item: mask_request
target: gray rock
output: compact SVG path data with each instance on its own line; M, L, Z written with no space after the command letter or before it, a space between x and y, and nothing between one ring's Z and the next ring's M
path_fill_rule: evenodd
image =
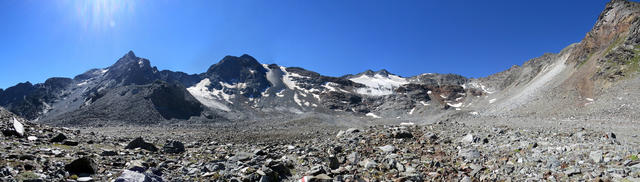
M92 159L87 157L83 157L78 159L77 159L66 165L65 165L64 169L70 173L73 174L94 174L97 172L98 168L96 162Z
M600 163L601 162L603 158L603 154L602 151L591 151L589 155L590 159L596 163Z
M333 156L331 156L327 158L327 161L329 165L329 168L334 169L335 169L339 168L340 165L338 160L337 157Z
M458 156L463 157L466 159L472 160L481 157L481 155L479 151L474 148L470 148L472 149L463 149L459 150L458 155Z
M475 142L476 139L472 134L468 134L466 135L460 140L464 143L471 143Z
M252 153L244 152L239 152L237 153L232 157L228 160L235 161L245 161L250 159L254 156L253 155Z
M23 137L25 132L24 125L18 121L17 121L15 117L13 119L13 125L15 132L19 135L17 136Z
M581 172L581 170L579 168L573 167L571 168L570 168L564 171L564 173L568 176L572 176L578 174L582 173Z
M57 143L62 142L68 138L64 135L65 134L59 133L57 135L49 140L52 143Z
M370 159L367 159L359 163L359 165L367 169L374 168L378 165L375 161Z
M390 153L395 151L397 149L394 146L390 145L384 145L386 146L379 147L379 149L386 153Z
M134 149L138 148L143 149L150 151L155 152L158 150L156 146L150 143L145 142L143 138L142 137L138 137L129 143L125 148L126 149Z
M163 147L163 152L165 153L176 154L185 152L184 144L182 143L183 142L170 140L171 141L167 141L166 143Z
M99 155L104 156L113 156L117 155L117 152L110 150L105 150Z
M438 136L436 134L429 132L428 132L424 134L423 137L425 139L430 141L434 141L438 139Z
M399 130L395 131L392 131L391 136L393 138L413 138L413 136L409 131L403 130Z
M347 161L348 161L353 164L360 162L359 161L359 154L357 152L354 152L350 153L347 157Z
M89 177L81 177L76 180L78 182L90 182L94 181L93 178Z
M79 144L79 142L71 140L66 140L61 144L69 146L78 146Z
M114 181L117 182L162 182L163 180L161 177L151 173L142 173L134 171L128 170L124 170L122 174Z

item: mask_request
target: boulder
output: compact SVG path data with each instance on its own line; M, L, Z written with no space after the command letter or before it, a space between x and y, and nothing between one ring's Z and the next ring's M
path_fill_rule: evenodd
M162 182L163 180L161 177L151 173L146 173L148 172L143 173L135 171L128 170L124 170L122 174L114 181L117 182Z
M178 141L175 141L171 140L173 141L167 141L167 142L163 147L163 152L166 153L176 154L185 152L184 144L182 142Z
M62 143L64 145L71 146L75 146L79 145L79 142L75 141L67 140Z
M134 149L138 148L146 150L153 152L155 152L159 149L156 146L150 143L145 142L143 138L142 137L138 137L129 143L125 148L126 149Z
M23 124L16 120L15 116L13 119L13 126L16 133L19 137L23 137L25 132L25 130Z
M59 133L57 135L49 140L52 143L57 143L62 142L68 138L64 135L65 134Z
M396 148L394 146L390 145L386 145L378 148L380 149L380 150L386 153L394 152Z
M73 174L95 174L98 169L96 162L92 159L87 157L84 157L77 159L66 165L65 165L64 169L70 173Z
M405 130L396 130L391 133L391 137L394 138L399 138L397 139L404 138L413 138L413 136L409 131Z

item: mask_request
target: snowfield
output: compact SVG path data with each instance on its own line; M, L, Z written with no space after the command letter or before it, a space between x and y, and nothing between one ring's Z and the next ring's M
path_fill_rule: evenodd
M410 83L406 79L396 75L391 75L385 76L378 74L372 76L366 75L362 75L358 77L352 78L350 79L351 81L365 85L367 87L355 89L357 93L365 95L378 96L388 95L392 94L394 89L402 85Z

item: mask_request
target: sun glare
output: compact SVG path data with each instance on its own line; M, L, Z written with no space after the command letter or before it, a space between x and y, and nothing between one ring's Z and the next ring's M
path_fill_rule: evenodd
M72 1L76 12L75 13L78 19L85 30L89 30L106 31L115 28L125 17L130 15L134 13L134 9L135 5L134 1L116 0L78 0L76 1Z

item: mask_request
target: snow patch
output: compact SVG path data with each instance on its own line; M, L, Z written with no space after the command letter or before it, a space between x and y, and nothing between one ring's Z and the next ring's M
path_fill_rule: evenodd
M420 103L424 106L429 106L430 104L424 101L420 101Z
M595 100L591 98L586 98L587 101L592 102Z
M490 99L489 102L491 104L495 102L496 101L495 97L494 99Z
M412 108L408 114L411 115L413 115L414 112L416 108L414 108L416 107Z
M286 67L282 66L280 67L284 74L282 79L284 84L290 89L293 90L297 89L304 90L297 86L297 83L292 79L293 77L302 78L307 78L309 77L298 75L300 74L295 73L291 73L287 71L286 72Z
M453 104L449 103L446 104L452 107L458 108L461 107L463 103L460 102L460 103Z
M356 89L357 93L366 95L379 96L392 94L394 89L402 85L410 83L406 79L396 75L391 75L385 76L378 74L372 76L366 75L362 75L358 77L352 78L350 79L351 81L365 85L366 87Z
M285 90L284 89L282 90L277 93L276 94L277 97L284 97L285 96L284 93Z
M374 118L381 118L381 117L373 113L367 113L366 116Z
M302 107L302 101L298 98L298 94L296 93L294 93L294 100L296 103L298 105Z
M411 122L403 122L399 124L402 126L411 126L415 125L415 123Z
M88 81L84 81L82 82L77 84L77 86L82 86L88 84Z
M225 111L231 111L231 109L224 104L217 102L215 98L213 97L215 96L219 97L219 94L221 91L215 89L211 90L207 87L211 84L210 79L206 78L202 80L199 83L194 86L187 88L187 90L190 93L199 101L204 105L211 108L216 108ZM226 98L229 103L228 99L229 99L227 94Z

